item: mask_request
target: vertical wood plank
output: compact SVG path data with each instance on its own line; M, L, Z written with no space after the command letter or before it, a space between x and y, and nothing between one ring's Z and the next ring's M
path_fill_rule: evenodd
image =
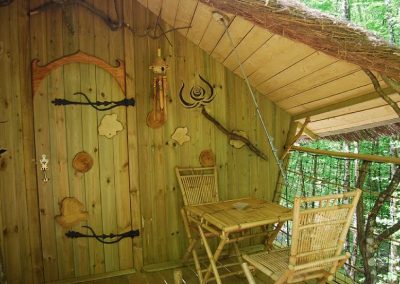
M108 234L117 231L116 202L115 190L114 161L114 148L113 139L106 138L105 136L99 136L99 157L100 177L101 199L102 213L103 233ZM99 17L94 17L95 43L95 55L107 62L115 59L110 59L110 51L109 47L110 39L110 32L108 28ZM106 74L104 70L97 68L96 69L97 101L112 101L112 92L111 79L108 73ZM106 272L115 271L119 270L119 253L118 246L110 246L104 245L104 254L105 268ZM106 2L96 2L96 7L104 11L108 11L108 1ZM105 115L113 113L111 111L106 111L102 112L98 112L98 125L100 125L101 121Z
M83 134L83 150L90 154L94 161L92 169L84 174L84 178L86 195L86 209L89 213L87 223L90 226L97 232L103 232L102 219L102 211L100 185L99 152L97 111L88 107L82 114L82 121L84 122L82 128ZM81 50L89 54L94 54L95 45L94 20L94 16L85 9L79 9L79 45ZM93 102L97 99L96 95L97 91L96 78L96 66L88 64L80 64L80 72L81 76L80 85L80 90L87 95ZM94 239L88 239L89 267L90 274L97 274L105 272L104 255L104 251L103 244ZM94 4L92 0L90 4Z
M0 143L8 150L1 160L1 166L2 174L0 179L1 199L3 203L2 208L8 208L3 217L3 226L2 230L4 245L4 251L5 267L8 279L17 282L22 281L21 273L22 269L19 259L21 251L19 240L19 220L17 197L16 190L19 183L16 178L20 147L16 135L19 135L13 129L19 129L19 114L14 113L15 109L15 97L17 94L14 85L16 80L14 66L12 66L13 62L18 55L13 45L16 36L11 29L13 25L13 7L8 6L1 12L0 16L5 18L4 25L0 30L0 37L3 42L4 54L1 61L2 65L0 68L1 74L4 74L4 79L7 83L3 85L1 97L2 106L4 114L3 121L7 121L7 123L2 123L2 133L9 133L0 138Z
M134 45L135 45L134 53L135 61L135 83L137 106L142 106L137 108L137 126L138 134L139 160L140 169L145 169L145 171L152 174L139 174L139 182L141 190L141 200L142 208L141 212L142 224L143 264L154 263L156 258L154 251L159 248L154 248L152 238L158 233L153 231L153 219L152 208L154 205L152 198L152 191L154 191L154 177L153 179L154 170L152 167L153 151L154 147L152 143L152 129L149 129L146 124L146 118L148 113L151 109L150 99L152 95L150 77L150 73L147 67L151 64L150 59L150 50L143 55L143 50L149 50L149 39L146 37L135 37ZM134 17L136 30L144 30L149 20L149 14L141 5L135 5L134 9L138 14Z
M137 103L136 106L127 108L126 115L126 124L128 148L129 170L129 189L130 197L131 225L132 229L141 229L140 189L139 182L139 172L138 157L139 153L138 148L137 106ZM135 52L134 37L132 33L125 29L124 32L124 52L126 71L126 97L131 99L133 96L136 100L135 69ZM140 270L143 265L143 259L142 238L141 235L132 241L133 264L136 270ZM124 1L124 19L132 26L134 26L134 19L135 15L134 10L134 4L130 1Z
M117 232L121 233L131 230L131 223L129 185L129 165L127 133L127 111L126 107L116 107L112 112L117 114L118 120L123 124L123 130L116 135L113 139L114 165L115 186L114 188L115 192L116 228ZM119 255L119 270L133 268L132 245L131 240L125 239L118 243ZM110 46L110 62L117 58L122 59L124 58L123 39L123 30L119 30L110 33L110 42L115 43ZM111 95L113 100L117 101L125 98L125 95L113 79L111 86ZM113 19L117 17L113 2L109 2L109 14L113 15ZM122 14L122 7L117 7Z
M172 48L167 41L163 39L160 44L169 68L167 72L168 89L167 92L167 102L168 118L164 128L163 147L165 158L165 168L164 172L165 178L165 208L166 212L165 216L167 251L168 259L179 259L181 255L180 234L180 214L178 200L179 189L176 184L175 172L174 169L177 164L177 150L170 138L176 127L177 123L176 117L177 107L177 96L176 83L174 79L174 74L176 74L176 57L174 45L176 47L175 38L178 33L170 33L169 38L173 44ZM173 27L166 25L162 29L167 30Z
M33 98L34 120L36 155L36 171L38 178L38 193L42 244L42 250L45 281L54 281L59 279L57 257L57 245L55 232L54 215L55 217L53 198L53 189L51 184L42 182L42 174L39 161L42 154L50 155L49 135L48 98L47 81L44 81ZM38 58L44 65L47 61L47 32L46 28L47 18L46 14L41 13L31 18L31 53L33 58ZM31 2L31 7L36 7L42 4L44 1L39 0Z
M19 67L20 77L21 109L23 141L23 156L25 179L26 201L27 206L23 213L27 215L27 222L24 227L28 232L28 237L25 241L29 246L29 250L25 253L31 256L26 259L25 255L21 257L22 260L29 261L30 265L24 275L24 282L39 283L44 283L42 255L41 248L39 213L35 164L34 134L33 115L33 99L30 86L31 77L29 65L30 67L30 20L28 15L29 7L29 1L25 0L18 0L17 14L19 43L18 48L18 53L20 58ZM24 175L21 173L20 178Z

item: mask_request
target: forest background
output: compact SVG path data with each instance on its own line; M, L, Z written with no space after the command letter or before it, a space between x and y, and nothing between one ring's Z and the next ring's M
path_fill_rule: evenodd
M347 20L348 21L375 33L387 41L393 44L400 45L400 0L299 0L307 6L321 11L334 16L339 19Z
M356 217L349 234L346 246L346 250L354 252L342 272L357 283L367 283L396 284L400 283L400 190L399 183L400 167L393 164L371 163L353 159L340 159L328 156L319 156L298 152L292 152L287 170L289 182L283 186L281 203L289 207L295 195L320 195L338 192L347 188L362 187L363 191L363 212L356 212L360 215ZM352 25L361 27L377 35L391 44L400 46L400 0L299 0L307 6L333 16ZM327 140L321 139L317 141L300 140L301 146L341 152L347 152L400 157L400 133L391 137L377 136L373 139L365 140ZM390 189L390 195L381 206L377 209L378 199ZM368 229L371 213L374 209L378 211L372 221L376 222L373 229ZM393 233L380 242L375 241L391 228ZM345 279L336 278L336 283L348 283ZM375 251L371 254L365 252L368 248ZM364 246L364 252L360 251L360 246ZM370 244L377 246L374 250ZM365 176L360 178L365 170Z

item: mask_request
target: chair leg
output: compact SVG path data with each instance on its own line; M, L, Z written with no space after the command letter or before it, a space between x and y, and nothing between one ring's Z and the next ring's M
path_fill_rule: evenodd
M293 272L291 271L286 271L283 275L274 282L274 284L283 284L287 283L289 276L290 278L293 274Z
M195 265L195 268L198 275L199 281L199 283L202 283L203 281L203 277L201 268L197 253L195 249L193 247L192 253Z
M324 277L322 278L318 280L317 279L317 284L325 284L327 281L328 280Z
M198 240L196 239L192 239L190 240L189 238L190 242L190 243L183 257L182 258L182 262L186 262L188 259L190 255L194 249L196 245L198 242Z
M267 237L265 242L266 250L269 251L273 248L273 243L275 240L278 234L284 223L285 222L281 222L277 224L273 231L269 232L267 235Z
M218 284L222 284L218 271L216 264L216 260L217 261L224 246L226 242L226 239L221 239L221 240L216 250L214 256L212 253L204 233L203 230L199 224L198 227L204 247L205 247L207 255L209 259L210 263L207 269L203 280L202 283L207 283L209 277L212 271L214 274L215 280Z
M186 213L183 208L182 210L181 208L181 212L185 229L188 238L190 243L182 259L182 263L186 262L191 252L192 254L196 270L199 280L201 284L203 281L203 277L200 264L197 253L195 249L196 244L198 243L199 239L196 239L192 236L187 218Z
M242 262L241 265L247 280L249 284L256 284L256 283L252 274L249 268L247 263L246 262Z

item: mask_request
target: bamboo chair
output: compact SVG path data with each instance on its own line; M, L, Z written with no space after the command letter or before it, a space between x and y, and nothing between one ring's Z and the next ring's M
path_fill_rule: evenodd
M317 197L301 198L299 197L295 198L293 212L293 225L291 247L269 252L263 252L251 255L243 255L243 259L260 271L273 279L277 283L295 283L305 281L311 279L317 279L319 283L325 283L332 280L336 271L342 267L350 255L348 252L342 253L345 240L350 225L362 190L357 189L356 191L341 194ZM245 273L249 283L255 283L251 273Z
M216 167L186 168L182 168L176 167L175 170L185 206L194 205L219 201L217 179L217 172ZM189 245L183 258L183 262L187 261L190 254L192 254L196 269L201 283L202 281L202 273L198 256L196 249L196 246L200 240L200 236L196 226L191 226L187 216L186 211L182 207L181 212L186 233L189 240ZM208 235L205 237L214 237L217 235Z

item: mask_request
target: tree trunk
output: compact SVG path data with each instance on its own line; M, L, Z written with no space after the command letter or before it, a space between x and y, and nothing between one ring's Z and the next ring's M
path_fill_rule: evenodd
M387 24L388 33L389 37L389 42L391 43L395 43L395 29L396 19L392 11L392 0L387 0L383 1L385 2L386 11L385 16Z
M366 284L374 284L376 280L375 278L376 274L376 270L374 268L375 262L373 258L375 251L373 251L370 245L374 241L365 230L366 226L365 217L364 200L364 193L363 193L359 202L356 210L357 218L357 235L358 243L362 259L364 269L365 281ZM356 188L362 188L366 177L370 162L363 161L359 168L358 177L356 183Z
M397 274L399 273L396 271L400 270L400 265L398 261L399 257L397 249L398 249L395 243L396 242L391 242L390 245L389 271L389 275L393 275L393 279L389 279L389 284L394 284L399 283L398 280L399 280ZM390 215L393 216L400 216L400 205L397 199L392 199L390 203ZM395 144L396 139L392 139L390 145L390 152L391 156L399 157ZM396 167L392 164L391 168L392 174L393 176L396 170ZM397 192L396 192L392 195L398 196Z
M341 7L342 18L345 20L350 21L351 19L350 9L349 0L342 0Z
M351 251L352 254L348 261L348 265L344 266L346 273L351 279L354 279L355 272L354 268L356 264L357 250L357 234L356 230L351 229L356 227L356 213L354 213L354 217L349 231L349 235L351 235L351 238L346 238L346 242L345 246L347 251ZM351 174L350 170L351 170L350 166L351 164L349 159L346 159L344 163L344 185L347 191L350 187L350 178ZM343 146L343 152L350 152L349 142L344 141ZM350 243L349 239L353 239Z

